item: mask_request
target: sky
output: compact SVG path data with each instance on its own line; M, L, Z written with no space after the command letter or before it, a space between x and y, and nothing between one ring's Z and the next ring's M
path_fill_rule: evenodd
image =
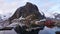
M0 14L2 15L6 15L6 17L8 17L12 15L16 10L17 8L25 5L27 3L25 2L30 2L38 6L39 11L44 13L46 17L54 17L53 14L54 13L60 13L60 0L0 0Z

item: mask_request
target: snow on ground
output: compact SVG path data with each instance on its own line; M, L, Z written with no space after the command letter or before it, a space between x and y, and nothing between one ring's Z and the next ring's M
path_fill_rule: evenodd
M17 34L14 30L14 29L10 30L4 30L0 31L0 34ZM17 25L13 23L10 25L6 27L13 27ZM4 27L0 27L0 29L2 28ZM6 24L5 23L5 25L6 25Z
M13 28L12 30L8 30L0 31L0 34L17 34L14 30Z
M40 30L39 33L39 34L44 33L45 34L45 33L49 32L51 34L51 33L55 33L56 31L60 31L60 28L56 27L50 29L50 28L45 27L44 30ZM13 28L12 30L8 30L0 31L0 34L17 34L14 30ZM18 24L21 25L23 24L19 24L19 20L17 24L17 22L15 23L15 21L13 21L14 23L13 23L6 27L14 27ZM2 25L9 25L5 23L5 21L3 22L4 24ZM1 25L1 24L0 23L0 25ZM1 28L1 27L0 26L0 28ZM46 31L47 31L48 32L46 32Z
M17 24L22 25L18 23L20 22L18 21L19 22L13 21L13 23L9 25L7 24L8 23L8 21L4 21L4 23L3 21L1 25L0 23L0 29L4 27L5 27L5 26L7 27L16 27L16 25L19 25ZM10 30L6 30L0 31L0 34L17 34L14 30L14 29ZM6 25L8 25L9 26L6 26ZM4 26L2 26L3 24Z

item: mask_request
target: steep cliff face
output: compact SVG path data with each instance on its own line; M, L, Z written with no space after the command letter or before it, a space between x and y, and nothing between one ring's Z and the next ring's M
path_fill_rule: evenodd
M37 6L31 3L27 2L25 6L19 7L16 11L12 16L12 17L9 18L10 23L11 21L12 20L18 18L22 17L21 16L25 18L26 17L31 14L35 14L38 20L39 18L39 20L45 18L45 16L40 14L42 13L39 12L39 11Z

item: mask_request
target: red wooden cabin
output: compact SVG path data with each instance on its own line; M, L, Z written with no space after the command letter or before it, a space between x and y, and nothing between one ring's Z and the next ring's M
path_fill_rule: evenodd
M54 27L55 22L51 20L46 20L45 25L46 26L50 28Z

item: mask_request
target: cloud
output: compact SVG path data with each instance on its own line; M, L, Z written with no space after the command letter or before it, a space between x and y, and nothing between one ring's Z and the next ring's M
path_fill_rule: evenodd
M19 7L24 5L26 1L29 1L27 0L13 0L15 1L10 0L13 2L11 2L8 0L4 1L6 0L0 0L0 14L5 14L10 13L8 12L13 12ZM7 2L8 1L10 2ZM4 12L5 13L3 13L3 12Z
M15 12L17 8L22 6L26 4L26 2L30 2L37 5L39 9L39 10L44 12L46 16L50 15L51 12L55 10L51 8L55 8L54 5L55 7L58 2L57 1L47 0L0 0L0 14L7 15L7 14L12 13L11 15ZM52 9L51 10L51 11L48 10ZM60 11L59 8L58 10ZM47 12L46 10L47 8ZM57 3L56 4L56 2L57 2ZM48 15L48 13L49 13L49 14Z
M29 0L12 0L14 1L10 0L11 1L7 0L0 0L0 13L1 15L5 15L7 16L2 18L4 19L5 18L11 17L9 16L13 16L12 15L16 10L17 8L22 6L26 4L25 3Z

